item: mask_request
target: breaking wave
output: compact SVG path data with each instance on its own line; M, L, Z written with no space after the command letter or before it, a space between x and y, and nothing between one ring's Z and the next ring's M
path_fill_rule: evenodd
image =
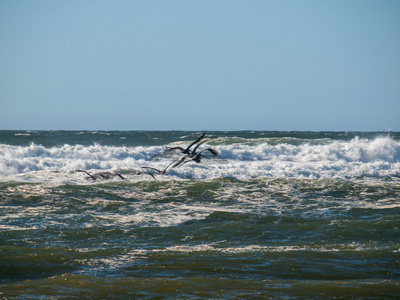
M400 143L389 137L380 137L373 139L365 139L357 137L347 141L335 140L329 140L319 144L304 142L300 144L280 143L274 144L265 142L250 144L246 143L222 144L215 142L211 145L220 152L218 157L205 158L201 164L189 163L171 170L164 177L178 178L207 179L222 177L230 177L238 179L246 179L262 177L321 178L351 178L363 176L379 177L384 176L400 176ZM87 146L66 144L59 146L48 147L32 143L27 146L0 144L0 176L6 176L22 174L31 172L62 171L67 172L79 169L92 170L114 170L123 171L136 170L144 166L163 168L173 160L180 157L179 153L171 154L164 150L171 145L143 146L112 146L96 144Z

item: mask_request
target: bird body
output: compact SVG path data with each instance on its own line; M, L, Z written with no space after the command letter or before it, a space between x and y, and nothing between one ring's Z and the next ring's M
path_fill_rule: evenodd
M174 168L187 163L191 161L195 161L196 163L200 163L202 158L209 156L217 156L218 153L219 152L214 149L210 148L206 148L197 153L196 153L195 149L191 154L183 156L179 161L172 166L172 168ZM208 151L212 154L210 155L204 155L203 153L207 151Z
M101 178L105 179L109 179L110 177L117 176L121 178L121 179L125 179L122 175L118 173L106 172L101 172L93 174L90 174L88 171L84 170L76 170L76 172L82 172L86 174L93 180L95 180L101 177Z
M173 161L168 165L167 166L165 169L161 170L158 169L153 167L148 167L146 166L141 168L150 169L156 171L161 175L166 173L166 172L171 165L176 161L178 160L175 160Z
M205 131L204 133L188 146L189 147L184 148L179 146L168 148L168 151L173 150L179 150L184 154L190 154L191 152L190 148L197 143L202 139L203 139L205 135Z

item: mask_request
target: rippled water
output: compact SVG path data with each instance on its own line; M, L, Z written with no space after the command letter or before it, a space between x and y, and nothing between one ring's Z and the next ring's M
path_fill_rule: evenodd
M0 296L7 298L147 298L223 298L227 299L298 298L400 298L400 144L398 135L359 133L272 133L268 132L206 133L207 144L219 150L219 156L207 158L200 164L190 163L154 177L129 174L145 165L161 168L181 155L164 151L170 145L186 145L200 134L190 132L2 132L0 161ZM122 173L125 179L117 178L92 180L75 169L84 169L92 173L104 170Z

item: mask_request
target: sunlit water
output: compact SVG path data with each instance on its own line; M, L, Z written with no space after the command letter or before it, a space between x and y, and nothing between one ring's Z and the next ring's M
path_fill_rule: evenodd
M163 175L154 174L156 180L147 174L134 174L144 166L162 169L183 155L178 152L166 151L167 147L190 144L202 132L156 132L0 131L0 296L7 298L148 298L192 298L259 299L272 297L281 298L400 298L400 133L292 132L207 132L201 148L212 147L219 152L217 157L205 157L201 163L190 162L169 170ZM92 174L105 171L120 173L124 178L92 179L77 169L83 169Z

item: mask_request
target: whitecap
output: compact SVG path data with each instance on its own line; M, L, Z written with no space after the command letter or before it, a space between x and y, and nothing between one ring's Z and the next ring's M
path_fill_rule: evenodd
M372 140L357 138L347 141L335 140L328 142L310 144L306 142L298 144L282 143L275 144L265 143L246 144L248 143L226 144L213 146L220 154L216 157L207 157L203 159L201 165L191 162L176 168L171 169L163 176L156 176L160 180L171 178L178 179L196 179L201 180L226 177L242 180L264 177L275 178L337 178L344 179L364 177L395 177L400 175L400 142L394 140L389 137L379 137ZM0 176L7 176L32 172L52 172L56 171L69 172L79 169L98 171L103 170L121 171L126 172L137 170L144 166L149 166L163 170L172 160L181 158L180 153L171 153L165 154L165 146L108 146L95 143L87 146L81 145L65 145L49 147L32 143L28 146L0 145ZM138 180L137 176L131 180Z

